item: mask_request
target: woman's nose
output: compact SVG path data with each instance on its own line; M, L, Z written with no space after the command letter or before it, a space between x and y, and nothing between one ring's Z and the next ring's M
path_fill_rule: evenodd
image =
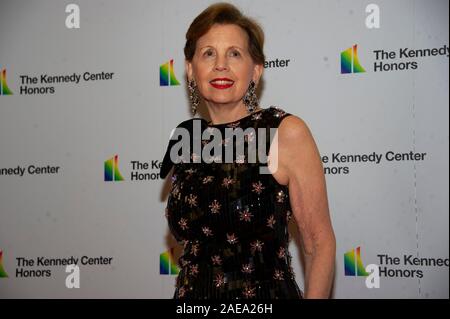
M215 68L215 70L220 71L222 71L227 70L228 66L227 65L227 61L225 57L223 57L219 56L216 61Z

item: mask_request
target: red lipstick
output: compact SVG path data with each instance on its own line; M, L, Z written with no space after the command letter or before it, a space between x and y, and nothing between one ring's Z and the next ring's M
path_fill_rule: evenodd
M208 83L212 84L210 85L217 89L226 89L231 87L234 83L234 81L228 78L215 78Z

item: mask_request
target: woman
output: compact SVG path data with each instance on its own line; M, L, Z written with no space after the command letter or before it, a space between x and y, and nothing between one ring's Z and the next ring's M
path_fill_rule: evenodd
M185 49L187 78L192 110L194 115L201 98L206 106L212 121L192 119L179 124L193 134L196 121L201 121L201 132L215 130L224 133L225 129L277 128L277 144L267 141L269 174L261 174L262 161L259 156L256 163L250 163L248 149L251 138L247 134L244 143L245 153L236 156L231 163L217 161L196 163L193 159L200 154L193 153L180 161L169 159L174 140L170 142L161 169L161 178L165 177L173 165L172 184L166 209L170 229L177 240L184 245L184 251L179 260L180 272L177 279L174 298L206 299L277 298L329 298L334 273L335 240L329 214L323 168L317 147L305 122L277 107L260 108L255 92L263 71L264 57L263 48L264 36L261 27L230 4L220 3L209 7L193 21L187 32ZM299 229L305 262L305 292L300 291L295 281L288 246L289 236L286 225L293 215ZM222 139L223 148L231 141ZM208 140L202 140L202 147L208 144ZM278 166L274 169L272 164L278 160Z

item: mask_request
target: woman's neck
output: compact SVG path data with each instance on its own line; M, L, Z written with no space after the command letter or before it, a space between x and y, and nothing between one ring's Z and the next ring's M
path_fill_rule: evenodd
M214 125L219 124L233 122L238 120L250 114L245 104L241 102L241 103L235 105L215 104L206 103L208 111L209 111L209 115L211 119L210 123ZM252 113L260 109L258 106Z

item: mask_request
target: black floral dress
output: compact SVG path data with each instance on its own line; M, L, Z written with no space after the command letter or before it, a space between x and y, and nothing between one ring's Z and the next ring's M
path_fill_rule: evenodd
M290 115L278 107L271 107L260 109L234 122L212 125L200 118L185 121L179 125L191 133L195 131L195 125L201 126L201 131L217 129L221 132L223 150L230 143L225 134L225 128L254 128L253 133L245 134L244 145L244 153L234 152L232 161L225 162L225 151L222 152L222 162L205 162L203 158L194 152L195 138L190 139L189 160L180 154L178 163L171 162L169 154L171 147L182 139L171 140L163 161L160 174L163 179L174 165L171 183L171 188L165 211L170 230L178 242L184 246L183 253L178 262L180 269L176 282L174 298L199 299L233 299L260 298L264 299L291 298L302 299L302 293L296 283L291 265L291 257L288 250L289 235L287 226L292 214L287 186L280 185L270 173L261 174L260 167L268 165L260 160L260 155L256 156L256 161L250 161L249 145L255 138L260 140L258 128L266 132L266 137L271 137L268 128L277 128L283 118ZM212 138L201 140L201 151ZM266 138L266 156L272 139ZM200 158L200 163L194 163L195 157ZM217 155L210 151L211 156L213 160ZM238 143L231 143L236 151Z

